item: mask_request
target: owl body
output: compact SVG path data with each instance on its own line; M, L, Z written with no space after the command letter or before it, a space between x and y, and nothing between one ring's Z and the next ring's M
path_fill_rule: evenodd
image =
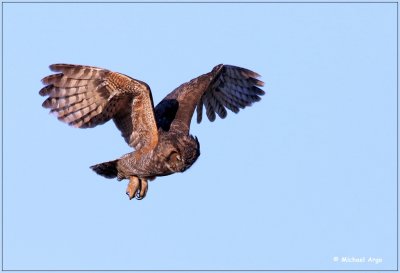
M115 161L115 164L111 165L107 162L98 164L91 168L99 174L100 176L110 172L115 174L119 180L128 179L132 176L135 176L142 179L152 179L158 176L163 176L170 175L177 172L183 172L192 166L199 156L200 154L200 146L197 138L174 131L170 132L166 132L160 128L159 133L159 142L155 148L143 154L140 150L125 155ZM115 168L115 170L110 169Z
M171 92L155 107L153 101L150 87L145 83L120 73L97 67L67 64L54 64L49 68L57 73L43 78L42 82L46 85L38 93L43 96L48 96L42 105L56 115L59 120L78 128L92 128L111 120L121 132L123 138L134 151L124 155L118 159L98 164L90 167L97 173L107 178L130 179L126 192L130 199L134 198L141 199L145 197L147 192L147 181L159 176L164 176L179 172L183 172L192 166L200 155L200 146L197 138L190 135L191 120L195 110L198 124L202 121L203 108L208 119L213 122L217 116L223 119L227 116L227 110L236 113L260 100L264 92L261 88L264 83L257 78L261 75L247 69L229 65L217 65L211 71L182 84Z

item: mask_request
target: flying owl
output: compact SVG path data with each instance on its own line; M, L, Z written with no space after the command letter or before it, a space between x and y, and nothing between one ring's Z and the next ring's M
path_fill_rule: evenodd
M227 116L227 109L235 113L259 100L264 91L260 88L265 84L258 79L260 75L248 69L229 65L217 65L209 72L182 84L170 93L154 108L150 87L146 83L128 76L97 67L67 64L52 64L49 69L57 73L41 79L45 87L38 93L43 96L48 96L42 105L56 115L59 120L78 128L91 128L104 123L112 119L127 143L134 151L126 154L118 159L90 166L96 173L107 178L130 179L125 193L131 198L142 199L146 196L149 180L179 172L183 172L192 166L200 154L200 147L198 139L190 134L190 125L195 108L197 113L197 123L201 122L204 107L208 118L212 122L216 119L216 115L223 119Z

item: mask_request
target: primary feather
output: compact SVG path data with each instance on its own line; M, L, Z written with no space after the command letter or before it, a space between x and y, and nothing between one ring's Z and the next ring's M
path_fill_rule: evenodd
M145 83L122 74L96 67L67 64L54 64L49 67L55 74L46 77L41 81L46 85L38 93L43 96L47 96L42 105L56 115L59 120L78 128L90 128L104 123L112 119L126 141L135 151L127 154L118 159L98 164L91 167L95 172L107 178L131 179L126 192L130 198L136 197L141 200L147 193L147 181L156 177L184 171L191 167L200 155L200 145L197 139L190 135L190 123L195 110L197 108L197 122L201 123L204 109L207 117L210 121L214 121L218 115L222 119L226 118L229 110L236 113L260 100L264 92L261 88L264 84L259 78L258 74L248 69L227 65L219 65L213 68L211 72L199 76L181 85L171 92L154 108L150 87Z

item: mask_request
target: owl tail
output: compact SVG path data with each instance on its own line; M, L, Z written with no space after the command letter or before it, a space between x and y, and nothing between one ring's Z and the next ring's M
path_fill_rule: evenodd
M90 168L97 173L97 174L107 178L116 178L118 174L117 165L118 160L113 160L115 161L111 161L98 164L91 166Z

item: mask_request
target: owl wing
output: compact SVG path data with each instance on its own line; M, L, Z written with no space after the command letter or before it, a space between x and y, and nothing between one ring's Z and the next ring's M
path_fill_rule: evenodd
M105 123L112 118L127 143L136 150L146 147L150 149L155 147L158 141L158 136L154 113L153 104L150 88L146 83L136 80L125 75L100 68L88 66L64 64L54 64L50 66L51 70L59 73L45 77L42 81L46 86L40 90L39 94L48 97L42 104L43 107L51 109L50 113L55 113L59 120L79 128L89 128Z
M205 108L208 119L212 122L216 119L216 114L222 119L227 116L227 109L235 113L239 113L239 110L251 105L255 102L259 101L265 93L261 88L265 84L257 78L261 76L255 72L244 68L228 65L221 64L213 68L211 72L200 76L184 84L177 88L168 95L159 103L155 109L157 124L165 130L169 130L170 126L177 126L176 129L189 131L191 121L195 107L197 110L197 123L202 122L203 108Z

